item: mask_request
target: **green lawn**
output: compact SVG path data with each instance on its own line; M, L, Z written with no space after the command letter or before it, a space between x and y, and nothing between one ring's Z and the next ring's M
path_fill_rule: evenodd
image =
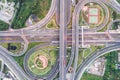
M21 48L21 43L11 43L10 42L11 46L16 46L18 48L15 50L11 50L9 51L15 54L18 54ZM7 49L8 47L8 43L0 43L0 45Z
M28 18L30 15L33 8L36 4L36 0L21 0L20 3L18 11L14 19L12 24L12 28L17 29L17 28L21 28L25 27L25 23Z
M48 54L41 50L38 51L33 53L28 60L28 64L29 68L34 74L39 75L44 75L48 73L51 69L50 58ZM35 67L33 69L32 66L34 66L34 62L35 58L39 55L41 55L47 57L47 58L49 61L47 68L43 69L39 69Z
M102 25L103 20L104 22L105 13L104 15L105 12L103 8L99 5L94 3L95 4L91 5L87 4L88 7L91 8L98 8L100 12L99 13L101 14L98 14L99 18L99 23L95 24L94 23L97 19L97 17L92 17L94 16L90 17L89 16L90 20L91 23L88 22L88 16L85 15L88 15L88 11L89 10L80 12L79 17L79 25L86 26L87 23L89 27L90 25L90 28L95 28L99 26L101 23ZM95 14L96 11L95 9L95 12L91 12L94 14Z
M88 56L99 49L103 48L105 46L97 46L91 45L90 50L89 48L87 49L86 50L85 49L82 49L79 50L78 61L78 66L81 64L82 60L83 60ZM83 54L83 50L84 50L85 50L84 52L84 57Z
M116 0L119 2L120 4L120 0Z
M0 31L6 30L9 29L9 24L6 23L2 21L0 21Z
M90 74L85 72L82 77L81 80L102 80L102 77Z
M13 57L18 64L23 68L23 62L25 54L24 55L17 57Z
M17 62L23 69L23 62L25 54L23 55L18 57L14 57L15 61L17 61ZM30 43L28 47L28 50L27 51L31 49L32 48L37 45L42 44L41 42L32 42L34 43ZM4 47L8 46L6 45L8 44L3 44Z
M10 45L15 46L18 48L15 50L10 50L11 52L16 54L17 53L18 54L21 48L21 43L13 43Z
M36 2L36 6L35 4L33 11L32 9L32 13L36 14L40 19L44 18L49 10L51 5L52 0L37 0Z
M51 67L55 64L57 57L57 52L59 52L55 50L51 50L50 53L48 49L41 49L37 51L32 54L28 60L28 66L32 73L40 76L45 75L48 73L49 73L49 71L53 68ZM48 60L48 66L44 69L39 69L35 67L34 68L31 66L34 66L34 62L35 58L39 55L46 56Z
M106 68L105 73L103 77L103 80L120 80L120 70L116 69L116 66L115 66L118 62L118 55L116 51L112 51L114 52L111 52L105 55L105 56L107 60Z
M103 77L98 76L90 74L85 72L82 77L81 80L120 80L120 70L116 69L116 64L120 63L118 61L118 55L116 51L114 51L109 53L105 55L104 55L107 60L105 73Z
M31 14L36 14L40 20L43 18L44 18L48 11L50 7L51 3L52 0L22 0L18 1L20 2L19 8L17 13L14 19L12 24L12 28L16 29L23 28L25 27L25 23L27 19L28 19Z
M54 27L54 29L58 27L57 26L55 22L55 19L52 19L47 25L46 24L47 28L53 29Z
M36 46L42 44L42 42L31 42L33 43L29 43L28 48L28 50L27 51Z

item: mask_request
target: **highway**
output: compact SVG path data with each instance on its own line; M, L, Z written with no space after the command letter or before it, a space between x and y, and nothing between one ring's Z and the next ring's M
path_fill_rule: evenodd
M87 42L93 42L91 41L96 42L107 42L111 41L112 42L117 42L115 41L119 42L120 41L116 41L120 39L120 37L116 37L114 36L119 36L120 34L120 32L119 31L111 30L110 30L108 34L108 31L104 32L94 32L88 31L90 32L86 31L88 32L84 32L84 43ZM47 32L42 33L38 34L40 33L36 34L36 32L34 35L34 32L32 36L27 34L26 36L25 36L29 43L30 42L56 42L58 41L59 43L59 31L57 30L58 31L54 30L56 31L50 32L48 35ZM17 43L21 42L25 42L24 38L19 35L18 36L16 35L5 35L3 36L4 35L0 36L0 41L3 42L17 42ZM67 42L71 42L73 41L72 38L72 30L68 30L67 33L67 39L66 37L67 41ZM78 33L79 38L78 38L79 40L77 41L82 42L81 40L82 36L81 38L82 35L80 29L79 31L79 35ZM111 37L109 35L110 33ZM101 40L98 39L101 38ZM111 38L112 37L114 38Z
M108 36L112 39L117 40L119 40L117 38L115 39L116 36L118 37L118 35L116 35L113 36L110 32L111 32L113 23L118 22L120 22L120 19L116 19L118 20L112 20L114 21L110 22L107 28ZM116 31L115 30L115 32L116 32Z
M80 0L75 6L75 8L73 14L71 14L71 2L68 0L52 0L51 6L49 11L45 18L41 20L41 21L34 25L30 26L26 28L14 30L4 31L0 31L0 42L4 43L5 42L25 42L24 49L21 53L25 53L28 47L29 42L45 42L50 43L53 45L57 45L57 47L59 43L59 58L56 62L56 64L54 68L53 68L48 76L44 76L44 78L42 77L42 79L52 80L57 74L59 72L59 80L65 80L66 78L66 73L71 65L73 60L74 60L73 71L72 80L80 80L81 77L87 66L89 66L94 60L103 55L111 51L118 50L120 49L120 46L118 45L113 45L115 44L119 44L120 42L120 37L117 37L120 35L120 31L110 30L111 25L115 22L119 22L120 20L112 20L108 26L108 30L105 32L96 32L102 29L108 24L109 16L110 16L109 11L105 4L109 5L112 8L119 13L120 13L120 7L119 3L115 0L108 0L110 1L102 0ZM86 29L83 28L84 34L81 33L82 31L79 25L79 16L80 12L84 6L86 4L91 2L98 3L105 11L105 17L104 21L101 25L96 28ZM22 80L26 78L29 80L31 80L41 78L41 77L37 77L30 74L26 67L27 65L25 64L24 66L26 70L27 74L21 69L21 68L9 54L11 54L10 52L5 49L1 47L0 48L0 58L17 77L18 79ZM103 49L98 52L96 52L89 56L82 64L79 68L77 71L77 68L78 54L79 48L83 42L86 46L86 44L94 45L92 44L102 45L107 43L115 46L110 46ZM60 27L60 29L58 30L53 30L55 29L49 30L44 30L39 28L41 28L51 20L55 13L55 9L56 11L56 21ZM68 63L68 66L66 66L66 56L67 52L66 48L69 44L72 48L72 50L70 60ZM71 16L72 16L72 29L68 30L67 29L67 24L69 24ZM25 58L25 61L28 61L26 60L29 57ZM43 46L46 46L46 44L43 44ZM82 40L84 37L84 42ZM59 66L59 71L58 69L58 64Z
M66 5L67 10L66 8L67 16L67 26L70 22L71 18L71 1L69 0L67 0L66 4L67 6ZM59 9L60 5L59 2L60 4L60 0L57 0L56 6L57 4L56 12L55 16L56 14L56 24L59 25L60 25L60 7Z
M66 59L67 49L66 51L67 45L67 14L66 9L67 11L67 7L66 3L67 5L67 0L60 0L60 24L59 39L59 48L60 46L59 51L59 80L65 80L66 78Z
M104 26L108 23L109 17L109 11L107 7L100 1L96 0L80 0L75 7L73 14L72 23L72 28L73 30L72 37L73 35L72 39L73 43L72 41L72 47L73 45L72 50L73 50L72 53L75 54L75 58L73 59L75 59L74 64L72 78L72 80L74 80L76 72L77 67L78 55L78 49L79 51L78 46L79 48L78 43L79 42L78 39L79 41L78 37L79 39L78 35L78 31L79 27L78 29L79 23L79 16L80 12L85 4L92 2L98 3L101 7L102 5L102 7L105 11L106 16L105 17L104 21L101 25L96 28L88 29L88 31L98 31L102 29L103 27L104 29ZM96 42L94 41L90 41L94 43L91 44L96 44ZM83 37L84 38L82 35L81 38ZM80 43L83 44L83 42ZM77 46L75 46L76 43ZM77 37L74 37L75 36Z

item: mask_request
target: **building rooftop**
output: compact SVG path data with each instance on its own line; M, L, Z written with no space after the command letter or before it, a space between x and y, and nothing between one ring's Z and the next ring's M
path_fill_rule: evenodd
M105 71L105 64L106 60L103 58L98 58L95 62L91 63L93 64L89 66L87 70L88 73L100 76L103 76Z

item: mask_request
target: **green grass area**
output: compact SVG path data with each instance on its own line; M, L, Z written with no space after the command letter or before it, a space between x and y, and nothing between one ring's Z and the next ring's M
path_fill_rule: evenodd
M27 51L36 46L42 44L42 42L31 42L33 43L29 43L28 48L28 50Z
M25 27L25 23L27 19L28 19L31 14L35 14L40 18L38 19L42 19L43 18L43 16L44 18L47 13L50 7L51 3L52 0L21 0L19 1L20 3L19 8L17 13L14 19L12 24L12 28L16 29L23 28Z
M51 1L53 0L37 0L36 2L36 6L35 4L33 11L32 9L32 13L36 14L40 19L44 18L49 10L51 5ZM36 0L31 0L34 1Z
M120 19L120 14L117 14L117 12L113 10L109 5L108 8L110 12L110 19L109 23L113 20ZM119 28L117 26L119 22L114 23L112 26L111 26L113 30L115 30Z
M119 2L120 4L120 0L116 0Z
M107 60L106 68L105 73L103 77L103 80L120 80L120 75L119 77L120 73L120 70L116 69L116 64L118 64L118 56L117 51L112 51L114 52L111 52L105 55L105 56Z
M52 62L51 63L53 66L55 64L56 60L57 55L58 56L57 52L58 54L58 50L51 50L49 54Z
M113 22L112 29L114 30L118 29L118 24L119 26L120 22L115 22L114 24Z
M23 64L25 53L24 55L17 57L13 57L18 64L23 68Z
M15 50L10 50L11 52L16 54L17 52L18 54L21 48L21 43L13 43L10 45L15 46L18 48Z
M18 11L14 19L12 24L12 28L17 29L17 28L21 28L25 27L25 23L28 18L30 15L33 8L36 4L36 0L21 0L20 3Z
M105 10L99 5L94 3L94 5L87 4L86 6L88 6L90 8L97 8L99 11L99 15L98 13L99 19L98 18L99 23L95 24L97 23L94 24L93 22L96 22L97 18L98 17L90 17L89 15L90 21L91 23L88 22L88 16L87 16L89 12L88 11L88 10L80 12L79 19L79 25L86 26L87 23L89 27L90 25L90 28L95 28L99 26L99 25L103 23L105 15Z
M0 45L7 49L8 47L8 43L0 43Z
M56 28L58 28L55 22L55 19L52 19L46 26L46 27L51 29Z
M57 54L56 55L57 51L55 50L51 50L49 54L51 55L49 56L51 59L52 60L51 65L55 65L53 64L55 63ZM25 53L24 55L17 57L13 57L18 64L24 69L23 66L24 59ZM28 50L27 51L34 47L38 45L42 44L44 43L38 42L31 42L33 43L29 43L28 48ZM48 49L49 48L54 48L52 49L56 48L52 46L50 47L45 48L46 50ZM5 48L7 45L7 44L3 44ZM44 48L43 48L43 49L44 49ZM46 51L46 52L47 52L47 51Z
M81 79L82 80L120 80L120 75L119 77L120 73L120 70L116 69L116 64L119 64L118 59L118 54L117 53L119 52L116 51L114 51L109 53L105 55L104 55L107 60L105 72L104 76L100 77L102 76L98 76L90 74L86 72L84 73Z
M85 72L80 80L102 80L102 77L100 76L93 75Z
M86 49L81 49L79 50L78 61L78 67L84 59L91 54L96 51L104 47L105 46L97 46L91 45L91 47ZM84 53L84 57L83 54L83 50L85 50Z
M13 57L18 64L23 68L23 62L25 54L24 55L17 57ZM34 43L30 43L28 47L28 50L27 51L31 49L32 48L37 45L42 44L41 42L32 42ZM0 43L0 45L6 48L7 50L8 46L8 43ZM20 46L20 43L16 44L18 43L12 43L12 45L15 45Z
M92 49L87 49L85 50L84 51L84 57L86 57L90 54L91 50ZM95 48L94 47L94 49L95 49ZM94 51L94 50L93 49L93 51Z
M23 63L24 57L26 53L24 55L17 57L13 57L18 64L23 68ZM43 44L40 42L32 42L34 43L29 43L28 48L28 50L27 51L36 46L36 45ZM8 44L3 44L4 47L8 46L6 45Z
M16 46L17 49L15 50L8 50L11 52L15 54L18 54L21 48L21 43L10 43L11 46ZM1 45L5 48L7 49L8 47L8 43L0 43L0 45Z
M0 31L7 30L9 29L9 24L6 23L2 21L0 21Z
M57 52L59 51L52 50L49 52L50 51L46 49L43 49L39 50L33 53L28 60L28 66L32 73L36 75L43 76L41 75L46 75L48 72L49 74L49 72L54 64L55 64L57 57ZM38 55L47 57L48 61L48 66L44 69L39 69L35 67L34 68L31 66L34 66L34 63L35 59Z
M28 60L28 64L29 68L34 74L39 75L44 75L50 71L51 70L50 63L50 59L49 61L50 58L48 54L41 50L38 51L32 54ZM35 67L33 68L31 67L35 65L34 64L35 58L39 55L41 55L47 57L48 61L49 60L47 68L43 69L39 69Z

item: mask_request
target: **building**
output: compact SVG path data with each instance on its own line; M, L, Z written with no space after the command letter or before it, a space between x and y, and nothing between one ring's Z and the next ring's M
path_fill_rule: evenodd
M67 73L66 76L66 80L71 80L72 76L72 74L71 73Z
M88 73L100 76L103 76L105 71L105 67L106 59L104 58L98 58L95 62L91 63L93 64L91 65L87 68L87 71Z
M13 2L9 2L6 0L0 0L0 20L5 22L9 24L13 17L15 12L15 7L14 9L15 3Z
M4 80L12 80L14 79L10 78L5 77L5 78L2 79Z
M118 62L120 62L120 52L118 52Z
M120 64L116 64L116 69L119 69L120 71Z

